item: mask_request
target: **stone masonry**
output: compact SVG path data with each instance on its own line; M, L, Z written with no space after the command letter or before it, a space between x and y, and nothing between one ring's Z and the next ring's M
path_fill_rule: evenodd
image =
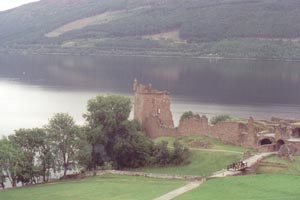
M135 93L134 100L134 117L140 124L143 131L150 137L173 136L202 135L219 139L225 142L255 149L263 152L274 151L278 151L283 145L290 149L291 154L296 155L300 155L300 120L296 120L273 118L270 121L266 120L254 120L251 116L248 121L243 120L227 121L220 122L215 125L210 125L206 116L195 115L187 119L181 119L178 127L174 127L172 115L170 108L170 102L169 93L166 91L161 91L152 88L151 83L147 86L138 83L137 80L134 80L133 89Z

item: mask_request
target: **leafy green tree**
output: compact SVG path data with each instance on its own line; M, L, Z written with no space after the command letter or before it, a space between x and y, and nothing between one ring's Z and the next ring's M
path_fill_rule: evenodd
M78 151L75 158L77 161L79 166L83 167L86 169L92 169L92 154L91 156L92 149L92 145L89 143L88 138L88 127L79 127L80 130L79 130L78 134L79 140L77 140Z
M122 134L122 128L121 124L126 121L127 121L131 110L131 103L130 99L125 97L114 95L108 96L98 96L88 101L87 110L88 112L84 115L89 125L88 140L92 147L92 159L94 169L97 165L101 165L106 161L112 160L114 157L114 147L116 139L118 135Z
M113 150L113 157L116 164L118 168L133 168L142 167L146 165L150 164L152 159L151 154L153 150L153 142L144 135L137 131L136 123L131 121L127 121L122 124L119 131L119 135L115 139L115 144Z
M50 119L46 129L49 135L49 139L51 140L51 144L54 150L56 157L56 163L59 169L63 168L63 176L66 177L67 171L71 166L71 164L75 164L76 162L75 158L79 150L79 128L75 124L74 120L69 114L65 113L57 113Z
M20 169L19 167L22 160L23 156L22 150L16 145L15 145L10 141L6 138L4 138L0 140L0 170L2 173L2 177L4 176L8 178L11 183L12 187L16 187L18 176Z
M20 148L22 150L23 154L22 161L19 165L20 170L18 173L18 181L20 181L24 184L25 183L30 183L35 181L35 177L37 177L41 175L38 168L35 164L36 158L38 158L38 155L42 155L40 151L39 150L44 141L45 135L43 130L41 129L18 129L20 130L16 130L14 135L10 135L9 137L10 141Z

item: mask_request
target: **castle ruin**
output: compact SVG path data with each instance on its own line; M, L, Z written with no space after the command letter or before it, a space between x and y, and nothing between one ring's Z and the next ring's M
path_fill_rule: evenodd
M296 120L273 118L270 120L255 120L251 117L247 120L234 120L218 122L216 125L209 124L207 116L199 116L198 114L185 119L180 120L178 127L174 127L174 124L170 107L171 103L170 102L169 93L166 91L162 91L152 88L151 83L147 86L138 83L137 80L134 80L133 89L135 94L134 97L134 117L140 124L142 129L149 137L154 138L164 136L178 136L201 135L219 139L225 142L236 145L248 147L263 152L284 150L283 151L293 155L300 155L300 120Z

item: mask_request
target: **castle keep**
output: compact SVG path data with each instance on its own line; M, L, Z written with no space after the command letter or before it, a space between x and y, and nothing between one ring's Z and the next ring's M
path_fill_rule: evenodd
M235 120L219 122L215 125L209 125L207 116L199 116L198 114L185 119L180 120L178 127L174 127L172 115L170 107L170 100L168 92L155 89L150 85L146 86L138 83L137 80L134 80L133 89L135 94L134 97L134 118L139 121L142 129L148 136L153 138L163 136L175 136L202 135L219 139L225 142L256 149L262 152L267 151L281 151L287 154L300 155L300 120L296 120L273 118L270 120L255 120L251 117L247 120Z

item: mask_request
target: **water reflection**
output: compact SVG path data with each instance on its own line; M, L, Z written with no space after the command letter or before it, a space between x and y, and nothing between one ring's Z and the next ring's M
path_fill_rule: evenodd
M37 126L44 124L55 112L68 112L83 124L82 114L85 110L87 100L99 93L116 93L128 95L132 95L132 82L135 77L142 83L151 83L154 87L168 90L172 93L173 103L172 107L176 122L184 110L192 110L204 114L212 115L220 113L229 113L238 117L246 117L250 115L260 117L280 116L300 118L300 67L298 62L263 61L241 60L215 60L175 58L112 57L71 56L0 56L0 108L1 114L0 134L11 133L13 129Z

